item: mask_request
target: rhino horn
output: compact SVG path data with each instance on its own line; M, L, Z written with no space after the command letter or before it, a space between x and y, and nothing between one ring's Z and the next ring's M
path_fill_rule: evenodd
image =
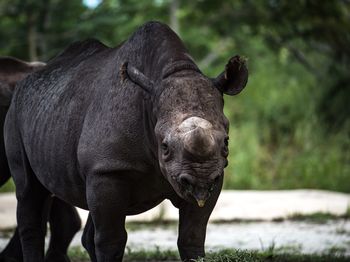
M181 129L183 135L184 149L188 152L194 155L203 156L208 156L214 151L215 147L215 143L214 138L212 134L212 126L210 122L202 118L196 117L191 117L182 122L180 126L180 131Z

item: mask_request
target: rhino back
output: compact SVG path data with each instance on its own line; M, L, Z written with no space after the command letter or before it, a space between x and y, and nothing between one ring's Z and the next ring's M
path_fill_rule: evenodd
M33 169L43 183L50 189L59 183L66 185L74 184L83 186L83 176L77 176L77 164L76 149L86 112L97 89L99 82L97 78L102 73L96 62L97 54L108 53L109 49L101 46L97 49L94 41L90 49L85 42L80 49L74 46L75 52L70 47L56 58L52 60L44 70L31 75L16 88L10 110L14 103L16 114L16 118L25 149Z

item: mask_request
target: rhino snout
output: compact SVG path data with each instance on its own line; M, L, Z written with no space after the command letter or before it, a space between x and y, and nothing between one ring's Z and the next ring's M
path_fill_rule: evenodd
M187 194L191 196L197 203L199 207L204 207L206 201L210 196L210 188L203 186L197 185L194 177L186 173L180 175L178 181L181 186Z

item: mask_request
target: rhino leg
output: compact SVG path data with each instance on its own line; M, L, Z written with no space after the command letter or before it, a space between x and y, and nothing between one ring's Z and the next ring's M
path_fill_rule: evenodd
M177 243L180 256L183 261L191 261L200 257L204 257L205 255L204 245L205 241L207 224L211 213L214 208L221 190L222 184L222 177L221 182L217 188L213 192L212 196L208 200L204 207L198 207L197 205L193 204L183 201L179 205L179 230L178 241Z
M39 262L44 261L44 246L46 231L47 212L49 208L45 205L49 205L52 199L45 188L37 181L36 177L32 177L29 185L25 193L18 198L17 211L18 228L22 247L24 262Z
M50 216L49 218L51 235L49 247L45 258L45 262L68 262L70 261L67 255L67 250L70 243L76 232L80 229L81 223L79 215L74 207L60 200L54 197L50 211ZM0 262L5 261L22 262L23 260L22 249L19 235L17 227L15 232L5 249L1 252L0 257Z
M53 198L53 200L49 216L50 229L51 235L49 247L46 254L45 261L48 262L66 262L70 261L67 255L68 248L70 243L76 232L80 229L81 225L81 221L79 216L75 208L69 204L57 198Z
M20 135L14 121L10 121L7 119L15 119L12 114L15 112L10 109L6 119L6 124L8 128L7 132L5 132L5 139L6 151L13 178L16 186L17 208L17 217L18 229L21 241L24 262L40 262L44 261L44 246L46 230L47 213L49 210L48 206L52 199L49 195L49 193L39 182L32 169L20 138Z
M207 223L209 218L210 212L204 212L197 207L192 204L185 203L180 209L179 224L178 248L180 255L181 259L185 261L190 261L191 259L195 259L205 256L204 246L206 231Z
M46 230L47 212L45 212L49 209L44 206L49 205L52 199L44 187L38 181L31 181L30 185L25 194L18 198L17 211L18 228L22 247L24 262L39 262L44 261L44 246ZM36 180L36 178L32 179Z
M118 180L118 174L96 174L94 175L87 176L87 201L94 227L94 236L95 252L97 261L110 262L122 261L127 238L127 234L125 227L126 210L128 197L128 185ZM122 174L121 177L125 177Z
M97 262L95 251L94 236L94 226L91 215L89 212L88 218L86 223L82 237L82 244L87 251L89 255L92 262Z

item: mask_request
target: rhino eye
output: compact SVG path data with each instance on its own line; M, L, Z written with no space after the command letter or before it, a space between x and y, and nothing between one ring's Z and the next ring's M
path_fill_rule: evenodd
M167 144L168 143L163 142L161 145L161 150L162 148L163 153L165 156L169 154L169 148Z
M227 148L228 146L229 137L225 137L224 142L224 144Z
M212 192L216 187L220 179L220 176L217 176L214 180L212 184L210 186L208 190L210 192Z
M228 161L229 160L225 159L224 166L225 169L228 165Z
M211 192L215 189L215 185L213 185L215 184L211 185L208 191Z
M228 142L229 138L227 136L224 140L224 145L222 151L223 156L226 157L228 156Z

